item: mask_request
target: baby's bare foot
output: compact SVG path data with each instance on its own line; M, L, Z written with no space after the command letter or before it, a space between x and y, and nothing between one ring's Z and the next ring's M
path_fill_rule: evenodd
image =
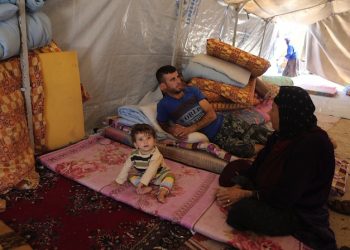
M161 203L165 203L166 202L166 198L167 192L166 190L161 190L158 195L158 197L157 197L159 202Z
M140 194L144 194L148 193L152 191L152 187L143 187L139 193Z

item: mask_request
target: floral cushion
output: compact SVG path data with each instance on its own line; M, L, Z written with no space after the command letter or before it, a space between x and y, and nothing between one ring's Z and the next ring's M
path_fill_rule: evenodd
M241 104L250 105L254 104L254 95L256 80L256 78L250 78L249 82L246 87L242 88L237 87L227 84L222 83L207 79L201 78L192 78L188 85L197 87L202 90L210 91L222 96L227 99L231 100L232 102Z
M238 109L250 107L244 104L229 102L231 103L219 102L212 102L211 104L215 111L219 112L222 111L230 111Z
M248 70L251 72L252 76L256 77L261 75L265 73L270 66L270 62L262 58L249 53L225 43L217 39L207 39L207 54L224 60L230 62L231 62Z
M206 98L207 98L208 102L213 103L213 102L228 103L232 103L232 101L222 96L221 95L211 91L205 90L201 90L201 91Z
M26 181L29 188L37 186L38 182L38 176L35 170L34 153L30 143L25 110L24 99L21 92L21 77L19 60L15 58L4 61L0 64L0 112L1 116L0 123L0 143L1 147L0 154L0 193L6 192L21 182Z

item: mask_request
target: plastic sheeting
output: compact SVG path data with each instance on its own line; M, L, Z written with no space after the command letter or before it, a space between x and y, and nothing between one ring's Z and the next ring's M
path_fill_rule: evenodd
M179 32L180 42L177 57L176 65L183 66L187 64L189 59L194 55L201 53L205 53L206 47L206 38L218 38L227 43L232 44L234 33L234 28L236 11L233 6L223 5L218 1L198 0L187 1L185 8L186 11L190 5L193 8L192 15L185 11L183 17L182 28ZM239 14L239 20L237 28L237 32L235 46L258 56L260 48L262 36L266 21L254 15L248 14L244 11ZM273 21L267 24L266 34L263 45L261 56L267 59L272 58L274 44L273 42L277 34Z
M319 21L324 19L333 14L345 12L350 10L350 0L309 0L305 1L295 0L255 0L253 1L248 1L244 7L247 12L252 13L263 18L267 18L276 16L280 19L285 21L298 22L305 24L311 24ZM227 1L233 1L231 0L224 0Z
M155 89L157 85L155 75L155 71L161 66L171 62L174 31L176 22L176 1L169 1L149 0L145 1L129 0L101 0L97 1L75 0L51 0L46 2L44 10L51 19L53 30L53 38L63 50L76 50L78 54L80 73L82 82L92 97L84 106L85 124L88 131L95 127L100 127L103 118L109 115L116 115L117 107L127 104L136 104L149 91Z
M176 34L179 0L101 0L97 1L75 0L49 0L44 6L43 10L51 19L54 39L63 50L74 50L78 51L80 73L82 82L93 98L84 104L85 126L90 132L92 128L101 126L102 119L109 115L115 115L117 108L123 105L137 104L145 94L157 87L155 72L160 66L171 63L173 51L177 51L175 65L183 67L194 54L205 53L206 38L219 38L225 42L232 43L234 29L235 9L216 0L185 0L181 17L181 24ZM243 11L239 15L239 20L237 28L236 46L255 55L259 54L262 36L265 24L264 20ZM304 1L288 0L284 5L278 0L256 0L247 2L245 9L253 12L249 4L257 5L254 13L264 17L268 17L320 3L326 0L316 0ZM277 34L273 21L268 23L261 56L267 59L272 58L275 38ZM350 0L335 0L330 3L330 13L346 9ZM308 11L309 17L314 12ZM299 12L294 14L298 17Z
M307 60L307 69L313 73L321 76L331 81L344 85L348 85L350 81L350 65L349 61L350 55L350 45L349 47L350 33L349 27L350 19L350 12L334 15L333 15L322 21L310 26L308 39Z
M179 1L139 0L101 0L97 1L75 0L51 0L46 2L43 10L51 19L53 30L53 38L63 50L74 50L78 51L80 73L82 82L92 96L91 100L84 104L85 126L89 132L94 127L101 126L102 119L109 115L115 115L118 107L124 105L137 104L145 94L157 87L155 72L160 66L171 63L177 18ZM206 38L218 37L230 43L232 42L234 22L234 12L232 8L220 5L216 0L188 0L183 7L182 24L179 33L179 60L185 59L193 55L205 51ZM259 19L242 15L246 20L239 23L238 43L243 49L254 50L257 55L261 41L248 39L247 30L256 39L261 36L264 22Z

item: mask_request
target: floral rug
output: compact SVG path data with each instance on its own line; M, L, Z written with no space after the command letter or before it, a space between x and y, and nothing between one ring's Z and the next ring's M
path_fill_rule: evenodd
M39 157L40 161L46 166L55 171L69 178L105 195L132 206L145 212L177 223L191 229L199 218L214 201L215 193L218 183L218 175L168 160L165 161L175 176L175 183L167 199L165 205L157 201L158 186L153 186L153 192L142 195L137 194L134 187L128 182L123 185L116 185L115 179L122 168L126 159L131 152L132 148L110 140L99 135L94 135L87 139L71 146Z
M94 135L86 140L65 148L40 157L42 163L59 173L68 177L101 193L128 204L147 213L178 223L216 241L224 242L238 249L260 249L264 248L273 249L309 249L291 236L287 237L273 237L259 236L252 233L240 232L229 227L226 223L227 210L219 207L215 202L214 192L218 185L218 175L171 161L166 160L176 178L174 189L164 205L156 201L156 188L148 195L137 195L134 188L129 184L121 186L116 186L114 180L130 152L131 148L98 135ZM120 232L124 232L128 227L123 228ZM82 225L73 224L77 227ZM97 230L100 225L96 225Z

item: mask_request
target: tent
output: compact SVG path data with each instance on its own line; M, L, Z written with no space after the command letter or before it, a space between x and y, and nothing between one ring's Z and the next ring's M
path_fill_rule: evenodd
M240 8L235 45L258 56L262 43L261 56L268 59L271 57L276 30L273 23L283 19L298 21L310 24L308 46L308 68L311 72L345 85L350 79L349 59L350 51L348 42L350 34L346 27L350 20L350 2L345 0L314 0L310 1L290 0L285 1L269 0L242 1L238 0L183 0L164 1L152 0L142 1L130 0L126 1L110 0L91 1L77 0L51 0L46 2L43 9L52 22L53 38L63 50L74 50L78 51L81 80L93 98L84 105L85 123L88 130L101 125L101 121L105 116L115 114L117 107L126 104L136 104L147 92L156 88L155 72L158 67L173 62L180 67L193 55L205 52L206 39L214 37L231 44L234 36L236 10ZM261 41L265 28L267 23L263 44Z
M308 62L307 68L313 73L318 74L344 85L349 82L350 74L348 66L349 50L347 42L350 35L346 27L350 20L350 1L328 0L296 1L260 0L241 1L219 0L170 0L166 1L146 0L103 0L97 1L75 0L47 0L43 9L50 19L52 24L53 38L64 51L75 50L78 55L81 81L93 98L84 104L85 124L86 129L91 132L93 128L101 126L102 119L109 115L116 114L117 107L127 104L136 104L148 93L156 89L157 85L154 74L160 66L171 63L180 68L184 67L189 59L194 55L205 52L206 39L214 37L269 60L273 53L274 43L277 31L274 23L283 20L298 21L310 25L306 43Z

